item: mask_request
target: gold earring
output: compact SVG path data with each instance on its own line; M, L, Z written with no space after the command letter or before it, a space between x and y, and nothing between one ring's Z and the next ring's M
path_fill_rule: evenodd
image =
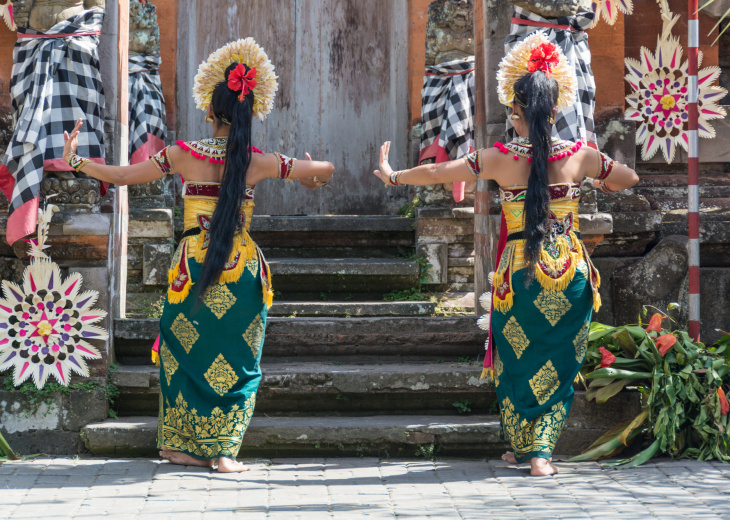
M512 114L511 117L512 120L519 120L520 118L521 117L517 114Z
M551 116L549 118L549 122L552 126L553 125L557 122L556 121L555 117Z
M214 122L214 118L211 116L207 116L205 119L206 122L208 123L212 123Z

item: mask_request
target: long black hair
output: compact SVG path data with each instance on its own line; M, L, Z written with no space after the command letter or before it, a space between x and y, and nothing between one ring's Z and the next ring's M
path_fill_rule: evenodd
M252 114L254 95L252 90L239 102L239 93L228 88L227 81L230 72L239 64L233 63L225 71L226 81L220 82L213 91L211 105L215 118L224 124L230 123L230 130L226 147L226 155L218 203L213 215L209 233L209 245L198 283L198 296L202 297L209 286L217 281L229 257L233 244L233 238L239 224L240 208L245 198L246 174L251 160ZM249 68L244 65L247 73Z
M547 77L543 71L535 71L534 73L525 75L516 82L514 88L516 101L521 107L529 127L529 138L532 149L531 169L525 199L524 211L525 256L528 265L525 282L529 284L534 277L535 269L539 258L542 242L547 232L547 221L550 209L550 200L548 174L548 161L551 148L552 122L551 122L553 110L557 103L559 92L557 80Z

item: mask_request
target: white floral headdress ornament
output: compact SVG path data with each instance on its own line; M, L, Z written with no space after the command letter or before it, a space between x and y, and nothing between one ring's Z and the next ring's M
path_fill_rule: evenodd
M514 99L514 85L520 78L537 70L542 70L557 81L559 88L559 96L557 104L558 111L565 109L575 103L577 83L574 69L560 49L548 40L544 33L538 31L530 35L524 40L515 46L500 62L497 75L499 100L502 104L510 106Z
M226 68L232 64L239 63L256 70L256 84L253 89L254 97L253 115L262 121L271 112L278 87L278 78L274 71L274 67L264 50L250 37L232 42L217 50L210 55L207 60L200 64L194 80L193 96L197 107L202 110L207 110L211 102L214 89L221 82L226 81L225 72Z

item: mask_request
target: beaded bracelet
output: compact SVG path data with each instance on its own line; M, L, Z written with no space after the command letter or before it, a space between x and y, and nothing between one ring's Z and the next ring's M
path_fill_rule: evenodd
M81 169L81 168L91 161L88 159L80 156L74 153L69 155L67 161L70 167L72 167L78 173Z
M398 171L391 173L388 178L389 184L387 185L393 186L397 186L401 185L399 181L399 177L402 173L402 171Z
M314 176L313 179L314 183L316 184L318 188L321 188L329 185L329 180L325 182L320 181L317 176Z

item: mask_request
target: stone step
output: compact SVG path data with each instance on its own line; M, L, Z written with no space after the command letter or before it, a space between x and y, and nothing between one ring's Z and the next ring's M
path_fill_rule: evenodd
M414 251L415 237L414 219L392 216L360 216L356 215L278 216L256 215L252 220L251 233L253 238L264 251L268 258L281 257L384 257L391 257Z
M456 409L453 403L466 400L473 410L487 411L494 400L494 394L488 381L480 379L482 369L480 361L464 362L437 360L430 362L382 362L375 356L346 364L308 360L295 363L264 360L262 367L263 376L257 396L257 413L325 415L380 413L387 414L419 414L430 413L453 414ZM160 370L152 366L123 366L112 375L112 381L121 391L116 403L117 412L122 416L158 414Z
M498 439L499 421L497 415L467 415L463 416L423 415L417 416L377 415L354 417L276 417L254 416L248 429L239 456L244 457L308 457L365 455L386 457L436 454L441 456L498 457L506 446ZM640 409L638 392L627 392L603 405L587 403L583 392L577 392L571 413L555 452L568 455L578 454L618 421L631 419L637 415ZM127 417L88 425L80 432L87 448L94 456L156 456L157 419L153 417Z
M446 359L452 357L481 355L487 333L476 326L476 318L469 317L387 317L353 318L271 318L267 320L264 359L311 357L338 358L342 356L428 356ZM115 351L118 360L126 364L148 364L150 349L159 332L159 319L130 319L114 319Z
M292 292L339 293L364 293L383 294L391 291L411 288L418 285L420 273L419 264L413 260L386 258L288 258L268 258L274 280L275 289L285 294Z
M368 317L391 316L429 316L435 312L436 306L435 302L425 301L381 302L359 302L345 301L335 302L277 301L271 308L268 315L274 317Z

